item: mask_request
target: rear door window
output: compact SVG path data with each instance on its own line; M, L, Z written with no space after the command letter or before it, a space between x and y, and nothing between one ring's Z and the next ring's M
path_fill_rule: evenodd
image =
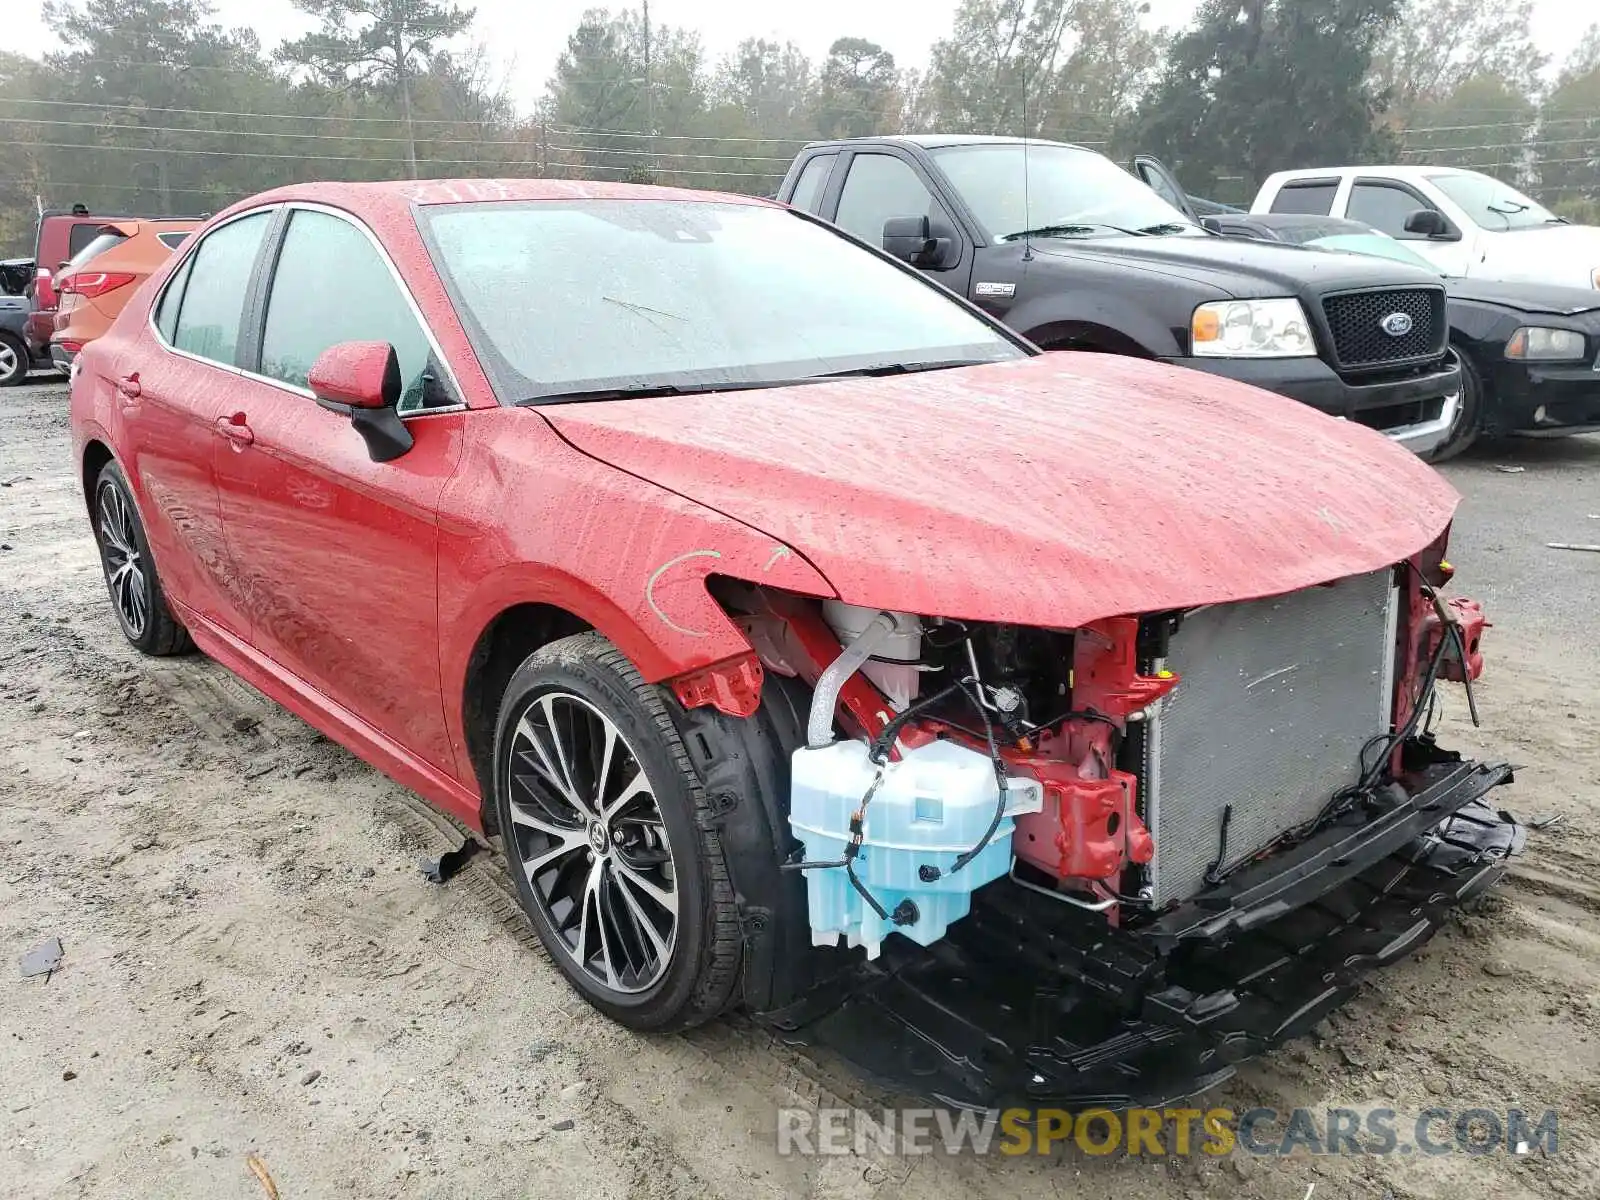
M177 319L188 277L194 263L194 255L181 264L166 286L156 310L155 323L163 339L170 343L174 342Z
M790 201L793 206L814 214L820 211L823 196L831 169L837 158L837 153L826 153L813 156L802 169Z
M171 342L180 349L224 365L235 366L246 297L252 272L272 214L262 211L238 219L209 232L193 254Z
M383 341L395 347L401 370L402 390L399 411L408 412L432 405L455 403L441 382L441 373L432 362L430 341L385 260L364 232L345 219L315 210L299 209L292 212L272 283L262 344L261 373L297 387L307 388L309 371L324 350L346 341Z
M1275 213L1327 215L1331 213L1338 186L1338 180L1314 180L1285 183L1274 199L1270 211Z

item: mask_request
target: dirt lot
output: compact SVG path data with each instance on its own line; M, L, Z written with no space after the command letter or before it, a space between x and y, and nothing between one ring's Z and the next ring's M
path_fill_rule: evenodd
M611 1026L574 999L508 904L497 864L482 857L445 888L424 881L416 860L449 846L449 827L416 799L204 659L144 661L123 644L110 613L70 465L63 385L42 383L0 393L0 939L7 961L0 978L0 1190L12 1197L264 1197L246 1156L258 1155L283 1197L895 1197L1272 1198L1339 1197L1592 1196L1600 1161L1600 681L1600 556L1544 550L1545 541L1600 542L1600 438L1493 448L1447 471L1466 496L1453 554L1463 589L1490 602L1492 663L1479 692L1486 727L1471 731L1457 691L1446 714L1458 745L1524 765L1504 801L1524 816L1564 812L1498 894L1407 963L1381 977L1320 1036L1290 1045L1203 1101L1212 1106L1557 1109L1562 1129L1557 1155L1184 1160L1089 1157L1073 1148L1048 1158L794 1158L777 1154L776 1107L881 1101L833 1067L798 1055L735 1019L686 1037L638 1038ZM50 934L65 941L66 963L49 979L19 979L17 957Z

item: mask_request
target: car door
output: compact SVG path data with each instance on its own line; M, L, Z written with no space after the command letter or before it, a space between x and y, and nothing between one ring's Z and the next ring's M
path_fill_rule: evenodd
M222 415L230 436L216 449L216 473L224 526L234 561L235 602L248 614L252 646L283 670L397 744L442 770L455 769L445 730L437 651L436 500L459 459L464 414L458 389L396 269L373 235L346 212L299 204L287 207L272 236L272 266L258 281L248 362L251 376ZM349 418L318 406L307 385L309 370L323 351L340 342L374 340L395 346L405 385L400 410L415 440L410 450L389 462L374 462Z
M1170 204L1198 225L1201 221L1186 193L1169 170L1159 159L1149 155L1137 155L1133 161L1133 173Z
M1351 183L1345 206L1345 217L1362 222L1407 243L1408 247L1427 258L1444 275L1460 277L1469 273L1472 247L1459 226L1418 190L1406 182L1390 178L1358 176ZM1405 227L1408 218L1419 210L1437 211L1447 224L1447 231L1435 237L1408 232Z
M833 194L825 204L825 215L841 228L874 246L883 246L885 223L893 219L927 217L930 236L949 240L949 249L940 265L919 268L928 276L959 295L967 296L973 261L972 244L911 157L885 150L855 151L846 157L842 186L828 188Z
M141 504L141 511L165 587L179 604L232 634L243 635L249 624L231 596L233 566L224 535L214 473L214 451L219 441L217 422L232 392L244 381L237 362L249 286L275 210L265 209L240 215L212 229L169 277L152 311L152 320L125 349L118 333L108 339L117 409L119 450Z

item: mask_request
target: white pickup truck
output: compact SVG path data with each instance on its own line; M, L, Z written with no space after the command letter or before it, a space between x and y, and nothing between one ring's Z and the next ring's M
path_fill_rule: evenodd
M1249 208L1252 213L1292 213L1326 215L1360 221L1405 242L1449 277L1548 283L1600 289L1600 227L1572 225L1507 184L1479 172L1440 166L1408 165L1305 169L1275 173L1266 180Z

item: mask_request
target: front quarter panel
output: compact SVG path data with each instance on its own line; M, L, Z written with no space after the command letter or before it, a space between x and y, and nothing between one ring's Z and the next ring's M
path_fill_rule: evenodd
M707 591L707 577L720 574L809 595L832 597L835 591L813 567L785 543L666 489L591 458L563 440L536 410L503 408L473 412L461 465L440 499L439 576L441 660L450 734L464 762L462 705L469 660L480 635L498 615L519 604L554 605L581 618L611 640L633 661L647 681L658 681L749 651L749 642Z

